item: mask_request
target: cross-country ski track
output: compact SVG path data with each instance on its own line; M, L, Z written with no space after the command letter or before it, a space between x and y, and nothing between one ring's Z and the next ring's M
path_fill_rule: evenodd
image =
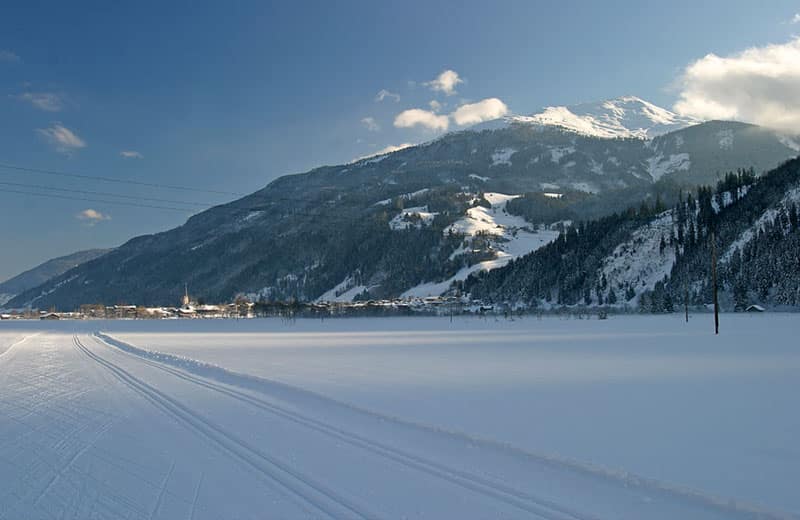
M193 518L530 518L547 520L789 518L793 516L625 473L519 449L509 445L387 415L348 404L308 390L165 353L147 350L107 334L48 331L0 344L0 477L0 519L32 518Z

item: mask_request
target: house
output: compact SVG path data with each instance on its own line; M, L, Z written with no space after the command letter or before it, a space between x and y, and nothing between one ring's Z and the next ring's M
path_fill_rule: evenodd
M197 314L194 308L190 307L184 308L182 307L177 310L177 314L179 317L188 318L193 318L197 317Z
M225 313L223 308L217 305L202 304L195 307L195 312L200 316L208 318L217 318L224 317Z
M107 315L116 319L135 319L137 316L137 307L134 305L115 305L112 307L108 307L106 313Z
M40 320L60 320L60 315L54 312L49 312L51 313L47 313L40 316Z
M747 313L748 312L759 312L757 313L765 312L765 308L759 305L755 304L749 306L745 309Z

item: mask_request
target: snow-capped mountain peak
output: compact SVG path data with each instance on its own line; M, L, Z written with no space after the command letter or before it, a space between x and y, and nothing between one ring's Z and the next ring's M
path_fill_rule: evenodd
M598 102L583 103L569 106L547 106L541 112L528 116L511 115L505 118L505 123L516 124L528 124L559 127L582 134L603 138L636 138L647 139L702 122L694 118L679 115L634 96L625 96Z

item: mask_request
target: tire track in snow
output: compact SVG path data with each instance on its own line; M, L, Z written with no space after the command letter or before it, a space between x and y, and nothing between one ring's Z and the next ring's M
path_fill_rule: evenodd
M324 515L333 518L356 518L371 519L377 517L345 498L337 495L330 489L293 469L225 430L178 401L134 376L124 369L94 353L82 344L78 337L74 336L74 344L77 349L95 362L109 370L117 379L163 411L191 429L211 441L224 451L256 470L264 476Z
M436 462L384 444L279 406L249 394L149 359L127 353L141 362L186 381L222 394L338 440L380 456L409 468L446 481L457 486L493 499L535 515L544 520L597 520L597 517L583 514L554 502L468 472L452 468ZM113 346L94 335L93 337L106 346Z

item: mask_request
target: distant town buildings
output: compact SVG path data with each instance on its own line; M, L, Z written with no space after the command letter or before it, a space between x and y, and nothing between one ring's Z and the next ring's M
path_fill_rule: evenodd
M234 302L219 304L200 303L192 299L186 285L177 307L150 307L128 304L121 304L109 306L98 304L85 304L73 312L42 311L36 310L13 311L0 314L0 320L30 319L51 320L74 319L124 319L128 320L147 319L241 319L260 317L278 317L291 319L298 317L380 316L425 315L451 316L458 315L492 315L510 317L516 314L533 312L578 313L591 312L584 308L525 308L505 302L491 304L455 296L438 296L380 300L370 300L347 302L250 301L240 296ZM763 306L751 305L746 308L747 312L766 312ZM608 309L600 309L599 313L607 316Z

